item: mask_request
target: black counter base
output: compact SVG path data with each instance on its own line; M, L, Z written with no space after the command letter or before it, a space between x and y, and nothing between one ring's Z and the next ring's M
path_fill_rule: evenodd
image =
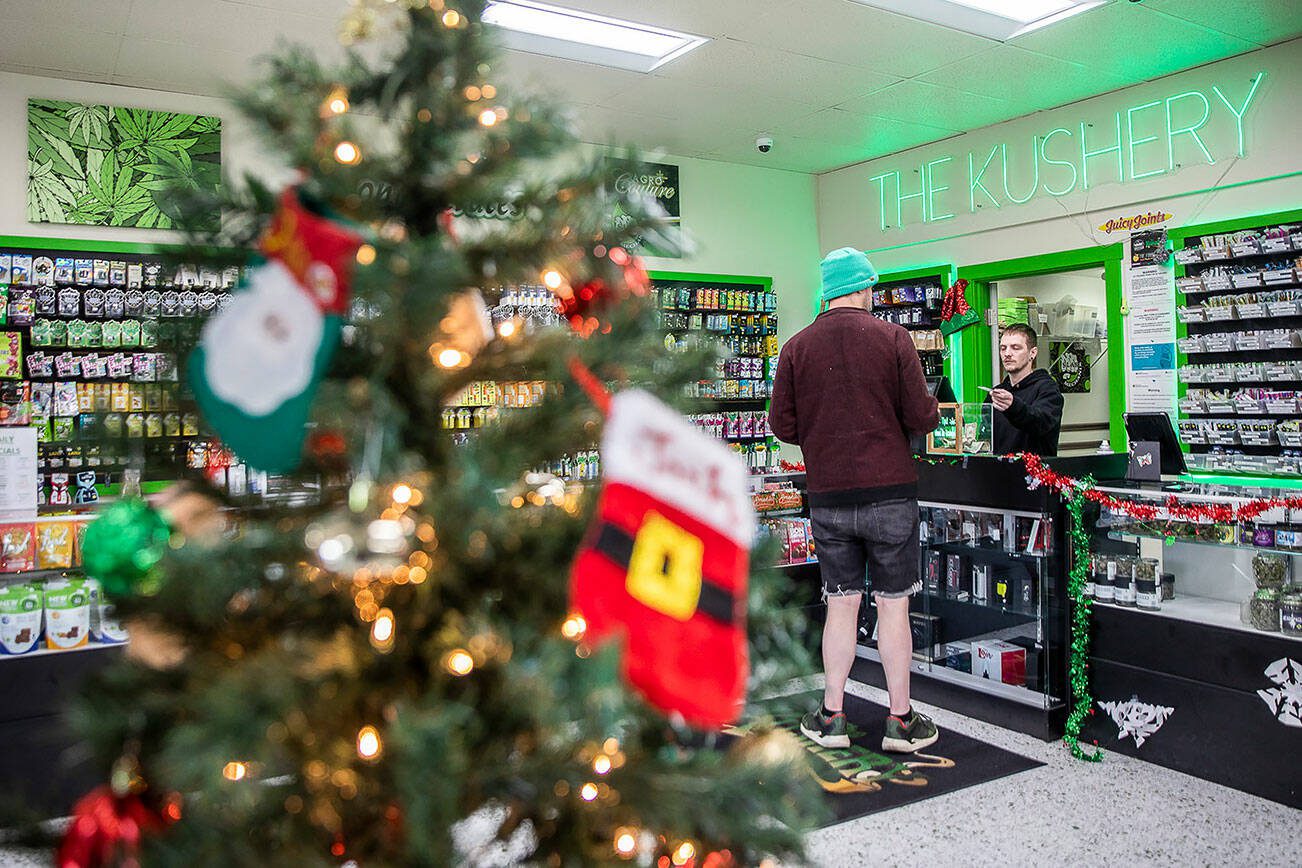
M1065 719L1065 709L1046 710L1010 701L964 686L932 678L923 673L912 671L910 681L910 692L913 699L1008 729L1027 734L1045 741L1053 741L1061 736ZM885 690L886 684L881 664L861 657L855 661L850 674L851 680Z

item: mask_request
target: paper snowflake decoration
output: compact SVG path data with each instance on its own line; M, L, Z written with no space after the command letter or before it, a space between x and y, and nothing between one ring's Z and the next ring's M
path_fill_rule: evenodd
M1279 722L1287 726L1302 727L1302 665L1289 658L1281 658L1268 666L1264 671L1264 675L1279 686L1274 688L1258 690L1257 694L1268 706Z
M1118 741L1128 736L1132 737L1137 747L1141 747L1145 740L1156 733L1174 712L1174 708L1145 703L1140 701L1137 696L1132 696L1131 700L1125 702L1109 701L1098 701L1098 705L1107 713L1117 725L1119 730Z

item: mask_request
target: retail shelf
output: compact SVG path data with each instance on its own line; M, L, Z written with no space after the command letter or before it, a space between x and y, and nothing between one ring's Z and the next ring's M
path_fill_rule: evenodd
M777 564L773 565L773 569L785 570L803 567L816 566L818 565L818 561L810 561L785 564Z
M1239 603L1198 596L1181 595L1171 600L1163 601L1161 610L1143 610L1095 601L1096 606L1122 609L1146 615L1180 620L1225 628L1262 636L1269 636L1298 642L1302 642L1302 637L1286 635L1277 631L1261 631L1241 622Z
M789 517L801 515L804 511L804 506L794 507L761 511L756 513L757 518L785 517Z
M951 604L972 608L1014 619L1020 623L1035 622L1041 618L1042 613L1036 609L1028 610L1004 606L994 603L972 600L963 600L940 593L924 590L919 592L921 596Z
M6 661L14 661L54 655L66 655L85 652L123 648L126 643L106 643L90 642L77 648L69 649L53 649L41 647L24 654L10 655L0 655L0 664Z
M1219 548L1235 548L1247 551L1273 553L1291 556L1302 556L1302 550L1254 545L1250 543L1239 543L1201 540L1182 537L1177 537L1174 543L1201 546L1209 546ZM1127 531L1109 531L1107 535L1111 539L1126 542L1132 542L1137 538L1165 540L1163 535L1155 533L1135 533Z
M911 660L910 668L913 672L946 682L963 686L984 693L1010 700L1028 706L1047 709L1062 704L1059 698L1032 691L1025 687L1010 685L981 678L938 664L916 659ZM880 663L880 656L876 648L860 645L856 648L856 657Z
M17 582L64 578L70 576L80 578L84 576L84 571L80 566L64 568L28 570L29 571L0 573L0 585ZM68 516L70 520L74 516Z

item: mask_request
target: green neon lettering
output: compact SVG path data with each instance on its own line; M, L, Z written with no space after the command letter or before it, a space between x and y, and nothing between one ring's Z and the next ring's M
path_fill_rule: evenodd
M1174 171L1175 167L1173 141L1178 134L1187 134L1191 136L1203 154L1208 164L1214 165L1215 161L1197 131L1208 121L1210 112L1210 103L1203 93L1195 91L1178 94L1165 100L1165 110L1167 134L1168 156L1168 171ZM1203 114L1197 122L1190 126L1177 128L1172 126L1172 103L1187 97L1197 97L1203 102Z
M1086 130L1087 126L1083 121L1080 125L1081 137L1082 165L1081 169L1083 190L1089 190L1088 159L1097 156L1112 152L1117 154L1119 183L1125 181L1122 152L1122 141L1120 113L1114 115L1116 130L1116 145L1093 151L1088 150Z
M938 214L934 198L937 193L951 189L948 185L936 186L935 181L934 168L943 164L952 161L952 157L948 156L940 159L931 161L926 164L924 180L927 192L927 210L931 215L931 221L938 221L954 217L954 213Z
M1236 118L1238 137L1238 157L1245 157L1243 119L1259 85L1266 73L1262 71L1254 78L1248 94L1241 108L1236 110L1232 103L1228 100L1218 87L1213 86L1213 90L1216 94L1227 106Z
M1130 159L1131 175L1132 180L1164 173L1168 170L1164 168L1139 173L1135 171L1135 146L1156 141L1159 137L1154 135L1139 139L1135 139L1133 119L1135 113L1159 106L1162 101L1153 101L1145 104L1127 109L1128 150Z
M886 221L886 198L885 179L894 176L897 180L897 190L899 174L896 172L888 172L873 177L869 179L869 183L876 182L879 184L879 197L880 203L879 208L881 228L883 232L888 228Z
M897 172L897 225L902 227L903 223L902 214L902 208L904 201L912 199L918 199L920 203L923 223L928 221L928 214L925 181L925 177L920 178L920 188L917 193L903 194L902 179Z
M1047 149L1050 139L1057 134L1065 134L1070 137L1074 134L1065 128L1056 128L1040 139L1040 155L1048 165L1059 165L1068 167L1071 171L1072 179L1068 187L1061 190L1055 190L1042 181L1042 189L1052 196L1064 196L1074 190L1078 179L1078 170L1072 161L1050 159L1047 154Z
M997 208L1002 207L997 199L982 184L981 179L998 150L998 146L995 146L985 161L980 173L975 173L973 156L970 151L968 155L969 167L970 209L974 213L976 208L975 197L975 190L979 187L986 196Z
M1003 187L1006 197L1015 204L1023 204L1031 199L1035 193L1039 185L1038 157L1039 153L1039 136L1033 136L1031 153L1034 170L1034 179L1029 192L1026 196L1019 199L1010 193L1008 183L1008 165L1007 144L999 145L1002 153L1002 167Z

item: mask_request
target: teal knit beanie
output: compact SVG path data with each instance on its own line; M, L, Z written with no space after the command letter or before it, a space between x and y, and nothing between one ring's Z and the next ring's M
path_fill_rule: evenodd
M879 276L866 255L862 252L849 247L844 247L831 252L821 262L822 289L821 296L824 302L872 287L878 282Z

